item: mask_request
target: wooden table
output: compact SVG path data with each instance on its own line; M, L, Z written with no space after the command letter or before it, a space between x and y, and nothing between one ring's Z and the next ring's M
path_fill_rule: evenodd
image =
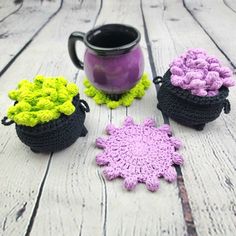
M231 88L230 97L232 112L228 115L222 114L217 120L207 125L200 133L169 120L175 136L183 140L185 146L180 151L185 159L184 166L178 170L178 180L172 184L161 181L160 189L155 193L148 192L142 183L136 187L135 191L129 192L123 189L121 180L108 182L103 176L100 168L95 164L95 155L100 152L95 147L95 138L104 135L104 127L110 122L120 126L126 115L134 116L136 122L141 122L147 117L154 117L159 125L164 123L161 112L156 109L156 93L153 85L141 101L135 101L131 107L112 110L97 105L83 94L83 84L84 72L76 69L70 60L67 49L67 41L70 33L77 30L85 32L97 25L113 22L126 23L137 27L142 35L141 45L145 56L145 70L151 78L156 75L163 75L172 59L189 48L201 47L220 58L226 66L236 69L236 0L187 0L183 1L177 0L57 0L0 0L0 116L5 116L7 107L13 104L7 96L8 91L15 88L16 84L23 78L32 79L37 73L52 76L62 75L79 85L81 96L87 100L92 112L87 116L86 123L89 133L85 138L81 138L69 148L61 152L48 154L36 154L20 142L13 126L9 127L0 126L0 235L81 235L85 236L152 235L215 235L236 235L236 105L236 88ZM84 46L78 43L79 55L83 54Z

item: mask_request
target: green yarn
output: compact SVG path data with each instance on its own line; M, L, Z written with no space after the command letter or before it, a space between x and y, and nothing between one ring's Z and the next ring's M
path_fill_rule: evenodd
M13 106L9 107L7 114L8 118L12 120L19 125L23 125L33 127L38 124L42 124L59 118L61 114L70 115L75 111L75 107L72 103L73 97L79 93L78 87L73 83L68 83L66 79L62 77L46 77L39 75L35 77L33 82L26 80L21 80L18 85L17 89L9 92L8 96L13 100L18 102Z
M88 79L85 79L84 82L85 89L84 92L87 96L92 97L95 102L100 105L105 104L106 104L108 108L113 109L114 109L122 105L127 107L131 105L133 103L134 99L140 99L145 95L145 91L150 85L151 84L147 74L145 72L141 78L139 82L129 91L124 93L118 101L111 100L111 99L108 95L101 91L97 89L90 83Z

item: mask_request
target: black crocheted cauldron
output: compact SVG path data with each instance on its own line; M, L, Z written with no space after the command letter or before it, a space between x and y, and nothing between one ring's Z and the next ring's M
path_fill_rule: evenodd
M210 97L202 97L193 95L187 90L183 90L182 88L176 87L172 85L170 80L171 74L170 70L168 70L163 77L157 76L153 81L156 87L157 91L157 95L158 103L157 107L166 115L182 125L188 126L194 128L198 130L202 130L204 128L205 124L214 120L219 117L223 109L227 115L230 111L230 104L227 98L229 91L227 87L222 86L219 91L218 95ZM159 88L159 83L161 85Z
M89 111L89 107L86 101L79 99L79 96L75 96L73 99L73 104L76 108L75 112L69 116L63 114L57 119L44 124L36 125L35 127L31 127L20 125L15 124L16 131L19 138L23 143L30 147L33 152L41 152L45 153L58 151L68 147L75 142L78 138L82 136L86 136L87 130L84 125L85 117L86 117L85 113ZM10 125L14 123L14 121L7 121L7 116L2 119L2 125Z

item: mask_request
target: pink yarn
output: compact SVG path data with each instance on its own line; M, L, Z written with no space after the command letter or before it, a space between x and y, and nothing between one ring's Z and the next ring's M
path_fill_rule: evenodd
M190 49L185 53L173 60L174 61L170 64L171 78L171 83L175 86L180 87L186 90L190 90L193 95L202 96L214 96L218 94L219 90L222 86L229 87L234 86L235 82L232 78L232 71L227 67L221 66L220 61L216 57L207 55L206 51L202 49Z
M104 149L104 151L96 156L96 163L101 166L106 166L103 172L106 178L110 180L120 177L124 178L124 187L128 190L132 190L140 182L145 183L148 190L155 191L159 188L159 182L158 178L163 177L168 181L171 182L175 180L177 175L175 169L171 166L174 164L180 165L184 162L182 156L175 151L180 148L181 142L174 137L170 137L171 134L170 125L163 125L157 128L154 119L147 119L140 125L134 124L132 117L127 117L124 122L124 124L120 129L112 125L108 125L106 129L107 133L111 136L107 138L97 138L96 143L97 147Z

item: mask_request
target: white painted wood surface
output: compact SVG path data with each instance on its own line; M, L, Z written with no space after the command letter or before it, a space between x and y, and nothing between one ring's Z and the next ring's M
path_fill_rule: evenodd
M73 232L79 231L84 235L114 235L130 235L134 234L139 235L152 235L156 233L156 228L159 228L158 236L164 232L168 235L172 235L175 233L181 235L185 234L181 205L178 196L178 190L175 184L172 185L162 182L159 194L150 194L143 185L137 187L135 192L129 193L122 189L122 182L119 180L111 182L104 181L101 175L101 169L94 163L95 156L100 150L94 149L95 138L104 135L105 126L111 121L120 126L126 115L126 108L120 108L111 112L104 106L98 107L91 99L87 99L92 111L86 123L90 132L86 142L82 139L78 140L77 145L72 149L53 155L49 174L46 181L40 205L32 232L33 236L48 233L47 225L50 221L50 232L52 236L63 231L66 236ZM116 22L129 23L136 26L142 30L141 11L139 5L136 5L134 1L124 2L126 1L107 1L103 3L101 11L97 19L96 25L112 22ZM155 118L155 100L152 99L152 95L155 96L153 86L149 95L141 102L135 102L134 106L127 110L136 114L141 104L146 107L144 111L151 116ZM77 14L70 13L70 20L75 22L81 19L87 19L93 12L87 12L81 11L81 14ZM67 39L66 31L69 33L76 29L83 31L87 31L91 25L87 25L87 28L76 28L68 22L68 25L62 25L68 30L64 31L65 37L57 37L63 39L60 43ZM52 23L47 29L48 35L42 32L41 36L50 39L52 36L52 29L56 27ZM91 1L84 1L82 8L91 9ZM64 222L63 214L58 214L59 211L73 216ZM78 82L81 87L84 75L82 72L78 77ZM67 56L67 49L66 47L58 54ZM61 14L68 14L68 8L62 8ZM146 116L137 116L137 122L142 121ZM129 9L135 5L134 12L131 16ZM150 75L150 68L147 61L146 70ZM59 17L55 24L60 24L60 20L65 17ZM78 52L85 47L82 45L78 45ZM74 165L77 167L71 169L68 174L68 168ZM153 103L153 106L147 106L146 103ZM58 204L55 204L55 199L57 195ZM106 16L113 12L108 20ZM39 36L38 42L44 41ZM144 38L141 44L145 47ZM144 51L147 59L147 52L144 47ZM91 212L93 212L93 219L90 218ZM58 188L58 186L65 186L65 188ZM76 199L71 203L71 198ZM72 64L67 68L73 68ZM60 175L64 172L64 178ZM51 196L52 190L55 195ZM50 216L55 214L55 218ZM57 31L61 32L60 27ZM54 202L55 207L51 206ZM99 10L99 4L96 8ZM81 151L81 145L84 147ZM70 201L69 205L65 204ZM155 212L159 212L157 216ZM165 217L168 213L169 217ZM35 47L38 46L35 42Z
M189 129L170 121L175 135L183 140L185 147L181 151L185 158L185 164L182 171L196 229L196 232L189 227L188 216L191 212L186 211L183 197L180 193L183 187L175 183L171 184L161 181L160 189L155 193L148 192L143 185L139 185L134 192L128 192L122 189L122 181L118 180L110 182L106 181L101 173L101 168L95 165L95 155L100 151L93 146L96 137L105 136L104 127L110 122L120 125L127 114L133 116L138 123L147 117L154 117L159 125L163 123L162 114L156 108L156 93L153 85L142 100L136 102L128 109L122 107L111 111L105 107L95 105L93 101L84 95L82 81L85 75L83 71L78 71L70 61L67 50L67 40L70 33L77 30L85 32L95 25L114 22L130 24L138 28L142 35L141 45L145 56L145 70L152 78L152 72L162 75L167 69L169 63L173 58L191 47L202 47L216 55L227 65L232 66L204 31L204 28L218 45L223 48L225 54L234 62L234 49L225 43L220 31L212 26L213 16L201 13L202 28L180 1L176 0L163 1L159 0L128 1L104 0L64 0L62 6L55 16L49 20L35 38L33 35L38 31L44 22L57 11L60 2L43 0L43 4L48 4L47 11L36 1L23 1L25 2L19 11L0 23L0 29L8 22L8 29L14 29L14 22L21 22L16 39L31 27L21 43L16 46L15 52L24 46L30 38L34 38L3 74L0 78L0 117L4 115L11 102L7 97L7 92L15 86L17 82L23 78L31 79L38 73L48 75L62 75L79 84L81 96L89 102L91 112L87 116L86 123L89 133L85 138L81 138L69 148L63 151L49 155L33 153L18 140L13 126L7 128L0 125L0 235L109 235L234 235L236 230L236 200L235 193L236 161L235 112L236 88L232 89L230 96L233 111L228 115L223 115L200 132ZM0 68L10 61L8 45L12 45L11 40L6 38L0 45L2 58L6 55L5 61L0 61ZM32 21L33 25L22 18L29 19L31 12L24 9L24 14L20 13L25 4L31 4L32 8L42 12ZM213 8L223 9L218 18L223 19L227 6L218 0ZM83 54L84 46L78 43L79 56ZM232 16L223 20L233 27ZM233 0L225 0L230 7L234 8ZM199 3L186 1L188 7ZM204 1L204 5L209 5L212 1ZM202 6L201 12L209 11ZM154 61L149 61L151 53ZM226 26L225 35L229 34ZM236 36L231 30L232 37Z
M18 12L23 5L23 1L22 0L16 1L7 1L1 0L0 3L0 22L2 22L12 15Z
M193 212L194 221L199 235L234 235L236 225L235 216L235 204L236 202L235 193L232 186L236 184L235 179L236 175L235 168L236 164L235 145L235 129L231 126L235 126L235 122L233 119L235 112L234 105L236 88L232 88L230 97L232 108L231 114L227 115L222 114L220 118L206 126L203 132L197 132L179 125L172 121L171 122L175 135L181 138L185 142L185 147L182 152L185 157L186 162L183 168L183 173ZM153 50L155 64L158 71L163 74L168 67L169 62L175 57L189 48L200 47L207 49L209 53L217 55L228 67L229 63L216 47L207 35L203 33L201 28L186 10L180 1L171 1L167 2L157 1L145 1L144 8L147 24L148 31L151 41L155 41L152 46ZM156 20L156 27L152 27L154 16L159 16ZM157 4L155 8L149 6ZM224 17L217 16L221 19Z
M49 1L43 1L27 0L22 3L22 7L18 11L14 12L7 18L2 22L0 22L0 76L4 69L8 68L8 64L13 62L16 57L33 41L36 36L40 31L60 9L61 4L61 0ZM0 20L2 17L0 14Z
M224 53L228 55L233 64L236 66L236 35L234 32L234 25L236 21L236 12L232 11L232 9L227 6L222 0L213 0L203 1L199 0L195 1L188 0L184 0L186 7L202 26L206 31L210 35L217 45Z
M228 7L234 12L236 13L236 1L234 0L223 0L224 4Z

